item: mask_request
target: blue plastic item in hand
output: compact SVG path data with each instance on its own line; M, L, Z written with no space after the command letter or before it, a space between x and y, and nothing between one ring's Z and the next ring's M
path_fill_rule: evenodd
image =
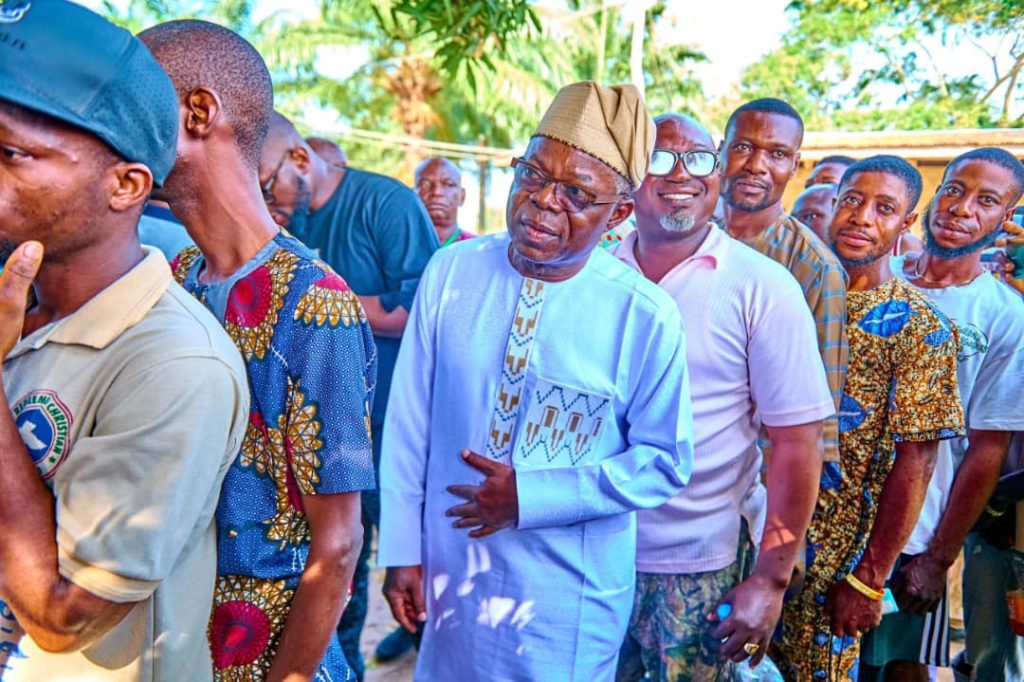
M731 604L727 602L724 602L717 607L716 614L719 620L719 621L723 621L731 614L732 608Z

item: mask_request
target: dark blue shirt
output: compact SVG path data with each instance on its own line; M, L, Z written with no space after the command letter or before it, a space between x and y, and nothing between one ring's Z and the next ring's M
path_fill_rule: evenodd
M393 178L349 167L336 190L326 204L311 214L305 228L293 225L293 234L309 246L343 278L358 296L380 296L382 306L389 311L399 306L411 311L413 299L422 271L439 244L433 225L422 203L413 191ZM379 429L383 421L400 340L375 336L378 353L378 381L371 422Z

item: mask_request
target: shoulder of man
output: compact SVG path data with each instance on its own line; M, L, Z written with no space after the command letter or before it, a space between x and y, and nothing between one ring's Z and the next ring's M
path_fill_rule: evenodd
M185 248L176 255L169 263L174 279L179 285L183 285L188 273L197 260L202 256L201 252L197 246L193 245Z
M659 318L666 316L672 319L679 318L678 306L667 292L605 249L595 248L588 264L589 269L599 277L605 280L611 289L626 300L631 300L640 310L647 310Z
M912 324L905 325L903 330L918 341L922 340L933 349L943 349L948 341L954 341L949 347L954 354L959 348L959 337L956 326L929 297L901 277L894 277L887 283L890 288L891 299L905 302L907 306L907 318Z
M791 235L795 250L801 252L818 261L825 267L833 267L844 272L842 265L833 251L823 240L808 227L790 214L784 214L780 221L780 229Z
M245 383L245 367L238 349L220 323L206 307L176 282L171 282L167 289L150 310L128 333L121 336L109 347L113 355L117 356L131 376L167 361L188 359L201 364L208 363L210 367L221 365L228 369L233 381ZM210 380L209 375L195 375L196 381Z
M746 278L754 282L763 282L772 286L793 287L799 292L800 285L793 275L785 266L742 241L725 234L724 238L728 240L728 250L725 257L728 261L727 266L731 268L735 268L743 271Z
M395 178L363 169L348 167L346 171L346 178L339 187L346 187L360 195L384 198L418 198L414 190Z
M986 273L981 276L985 278L985 295L991 298L992 321L1002 321L1017 327L1024 325L1024 300L1018 292L1005 283Z
M310 313L301 309L313 303L307 298L314 297L318 306L343 305L350 306L358 303L358 298L341 275L336 272L330 265L316 255L304 243L283 231L275 239L278 245L278 251L267 261L285 264L289 272L289 290L299 292L299 298L289 297L292 301L287 314L297 320Z

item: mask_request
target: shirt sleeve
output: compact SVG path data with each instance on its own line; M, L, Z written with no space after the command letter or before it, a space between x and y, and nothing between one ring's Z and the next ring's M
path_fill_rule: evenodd
M1024 324L1018 323L1015 329L1002 329L997 331L976 378L965 408L968 429L1003 431L1024 431L1024 413L1019 403L1021 389L1024 385Z
M134 602L146 599L175 566L187 542L193 542L198 528L210 526L224 476L239 450L249 408L246 383L217 358L179 356L135 374L116 378L104 396L91 431L75 442L55 492L59 570L62 576L97 596L115 602Z
M957 383L957 354L960 346L959 337L955 328L945 317L929 308L916 310L894 348L898 355L893 361L894 375L889 408L889 426L894 442L917 442L948 439L965 434L963 413Z
M646 350L633 360L638 379L625 411L627 450L602 460L582 466L516 470L519 510L519 528L525 529L566 525L661 505L676 495L689 480L693 462L693 428L684 336L678 313L673 302L670 315L662 315L649 330L642 332L649 340Z
M804 303L803 296L797 284L792 280L775 282L766 306L760 307L753 322L748 347L748 358L751 393L763 423L768 426L783 427L816 422L835 415L835 407L824 367L821 363L807 361L817 355L818 349L814 319Z
M426 210L417 196L405 186L390 194L380 206L378 215L379 225L376 231L378 251L382 260L382 269L388 291L380 296L381 305L389 312L400 306L410 311L420 277L431 256L439 247L437 236Z
M825 263L808 290L807 301L816 324L817 339L828 383L833 399L834 410L837 414L845 381L849 357L848 340L846 334L847 311L846 300L847 281L845 272L839 264ZM839 437L837 417L833 415L825 418L823 424L823 437L826 461L839 461Z
M319 264L324 275L309 284L297 299L295 311L281 311L294 319L290 347L285 362L287 369L287 392L283 417L286 425L283 432L288 440L291 467L298 489L306 495L344 493L372 489L376 487L369 424L377 366L376 350L370 329L358 299L339 276Z
M427 463L427 457L430 447L430 427L436 354L434 320L440 303L429 269L412 305L410 316L397 358L384 427L380 470L381 484L381 512L377 562L379 566L413 566L422 564L421 554Z

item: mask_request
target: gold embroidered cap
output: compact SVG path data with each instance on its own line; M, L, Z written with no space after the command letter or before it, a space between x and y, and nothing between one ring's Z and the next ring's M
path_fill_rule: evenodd
M657 130L638 90L632 85L601 86L592 81L583 81L563 87L556 95L534 134L550 138L592 155L627 178L634 190L641 184L647 172Z

